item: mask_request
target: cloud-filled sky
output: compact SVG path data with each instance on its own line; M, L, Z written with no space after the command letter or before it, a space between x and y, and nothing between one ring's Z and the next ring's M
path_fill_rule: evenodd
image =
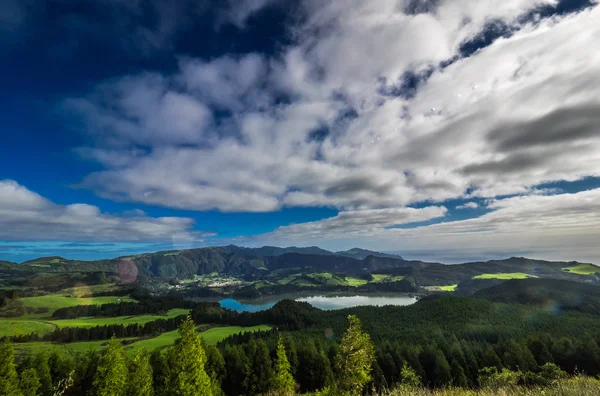
M600 8L596 0L330 0L233 0L216 3L208 1L108 0L79 2L0 0L0 87L0 131L0 259L19 261L45 255L90 259L147 251L234 243L249 246L317 245L334 250L355 247L398 252L406 257L455 262L521 255L556 260L600 261L600 52L594 50L600 40Z

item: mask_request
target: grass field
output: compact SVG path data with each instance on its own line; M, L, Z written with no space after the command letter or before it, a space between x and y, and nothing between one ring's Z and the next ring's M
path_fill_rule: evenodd
M20 298L11 302L8 306L3 308L2 313L6 315L11 312L22 315L13 317L0 317L0 337L30 334L36 332L40 335L44 335L53 331L58 327L88 327L116 323L130 324L135 323L143 323L160 318L149 315L136 318L123 317L119 318L82 318L74 320L55 321L51 320L52 313L59 308L81 305L99 305L121 301L136 301L130 298L113 296L88 298L68 297L63 293L76 293L78 288L71 288L56 294L41 296ZM170 317L187 313L187 310L174 310L168 313Z
M599 273L600 273L600 267L590 264L579 264L579 265L563 268L563 271L581 275L593 275Z
M400 275L394 276L383 274L372 274L373 279L372 283L389 282L394 282L402 280L405 277Z
M208 345L213 345L234 334L258 331L270 330L271 326L262 325L249 327L229 326L212 328L200 333ZM166 347L172 345L179 336L178 331L174 331L166 332L156 337L135 342L126 346L125 351L128 355L132 355L141 348L144 348L149 351Z
M294 280L297 276L300 276L297 274L292 274L278 280L277 281L278 284L285 285L289 283Z
M392 277L390 275L380 274L372 274L373 280L373 282L381 282L386 281Z
M338 285L351 286L355 287L365 285L369 283L367 280L349 276L340 276L324 272L326 273L298 274L292 274L277 280L277 284L283 285L292 284L302 286L307 286L328 285L333 286ZM372 283L383 282L393 282L401 280L405 277L401 276L395 276L380 274L373 274L373 278Z
M172 309L165 315L148 315L128 316L99 318L97 317L84 317L73 319L68 319L47 321L46 322L59 328L70 327L80 327L85 328L99 326L119 324L126 326L132 324L138 324L142 325L151 321L162 319L166 319L189 314L189 310L185 309Z
M59 294L31 297L25 297L14 300L0 310L0 320L2 317L14 320L30 320L51 318L52 314L59 308L68 307L79 305L99 305L121 301L129 301L134 302L136 301L128 297L119 297L115 296L87 298L69 297Z
M0 337L9 336L24 335L36 332L41 335L54 331L55 327L54 325L35 320L24 320L8 318L0 318Z
M473 277L473 279L498 279L505 280L516 279L537 278L537 276L532 275L524 273L495 273L491 274L483 274L476 276Z
M454 292L456 289L458 285L456 284L452 285L442 286L439 286L440 290L450 292Z
M84 353L92 349L96 350L104 348L108 340L101 341L77 342L66 344L58 344L39 342L13 344L18 354L29 353L37 353L43 351L49 352L55 350L73 354L76 353ZM259 326L246 327L232 326L212 328L200 333L208 345L213 345L230 336L238 333L270 330L272 327L265 325L257 325ZM166 332L154 338L139 340L125 346L125 351L128 356L132 355L141 348L145 348L149 351L159 348L163 348L172 345L179 335L177 330ZM131 338L121 340L135 340Z
M38 308L48 308L49 312L41 316L50 317L55 310L60 308L81 305L100 305L110 303L123 302L127 301L134 302L136 301L127 297L110 296L100 297L83 298L73 297L68 297L61 295L44 295L46 296L30 297L25 297L18 300L26 307L37 309Z
M99 285L90 285L92 286L84 285L77 286L70 288L64 289L57 293L54 294L61 295L67 297L78 297L78 298L95 293L106 292L119 289L119 286L112 284L101 284Z
M368 281L363 279L351 277L346 277L346 280L349 286L359 286L364 285L368 283Z

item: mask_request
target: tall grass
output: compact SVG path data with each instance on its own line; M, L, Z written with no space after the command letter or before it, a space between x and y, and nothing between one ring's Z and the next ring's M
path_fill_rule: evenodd
M533 386L529 387L521 386L514 386L495 388L471 389L457 388L453 388L434 390L423 388L415 388L401 387L386 393L381 394L380 396L523 396L536 396L540 395L555 396L585 396L600 395L600 380L594 378L583 376L576 376L565 379L556 381L552 384L547 386Z

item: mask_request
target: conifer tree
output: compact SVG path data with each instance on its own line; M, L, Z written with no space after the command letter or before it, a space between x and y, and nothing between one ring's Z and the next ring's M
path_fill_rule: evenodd
M449 385L452 381L451 368L445 356L441 350L438 350L435 357L434 367L434 371L435 385L440 387L444 387Z
M454 359L451 364L452 384L459 387L468 387L469 383L464 371L463 367L460 365L456 359Z
M14 351L13 346L9 343L4 343L0 345L0 395L7 396L21 396L22 394L19 388L19 382L14 359Z
M34 368L28 368L23 371L20 376L20 385L23 396L38 396L38 391L41 385L37 372Z
M274 387L274 392L276 395L285 396L292 395L295 388L295 382L291 372L291 366L286 355L286 351L281 337L280 335L277 345L277 358L275 370Z
M127 378L128 372L123 349L121 344L114 336L109 342L107 347L102 354L99 361L93 384L97 396L123 396L126 392Z
M375 354L374 347L368 333L362 331L361 322L355 315L348 315L349 326L343 336L340 344L340 348L335 360L335 364L338 376L339 393L354 395L361 394L363 389L371 380L372 367L375 359Z
M145 349L140 349L133 357L129 363L129 370L128 393L129 396L153 396L154 392L153 383L153 372L150 363L149 355Z
M40 382L40 387L39 392L41 396L51 396L53 392L52 379L50 368L48 361L48 356L46 352L41 352L35 356L35 360L33 368L35 368Z
M168 384L168 394L176 396L212 396L211 381L205 370L206 356L205 350L202 346L201 337L197 332L194 323L189 315L179 328L180 338L178 338L169 353L170 373Z
M421 384L421 379L416 372L416 371L405 362L400 372L401 382L402 387L410 389L419 387Z
M274 373L271 359L268 347L263 339L256 340L251 340L248 345L248 354L251 358L251 372L249 384L251 394L263 394L269 392L273 383Z

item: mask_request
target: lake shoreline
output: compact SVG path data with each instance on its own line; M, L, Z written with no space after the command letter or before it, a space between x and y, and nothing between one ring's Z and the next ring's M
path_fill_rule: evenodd
M413 295L411 296L406 293L397 293L385 292L365 294L364 293L336 292L317 292L313 293L293 293L249 299L236 299L231 297L213 298L201 298L195 299L195 301L208 302L218 302L223 308L230 309L240 312L255 312L269 309L281 300L288 299L296 301L307 302L317 308L325 310L341 309L359 306L376 306L393 305L404 306L413 304L418 301L418 297Z

